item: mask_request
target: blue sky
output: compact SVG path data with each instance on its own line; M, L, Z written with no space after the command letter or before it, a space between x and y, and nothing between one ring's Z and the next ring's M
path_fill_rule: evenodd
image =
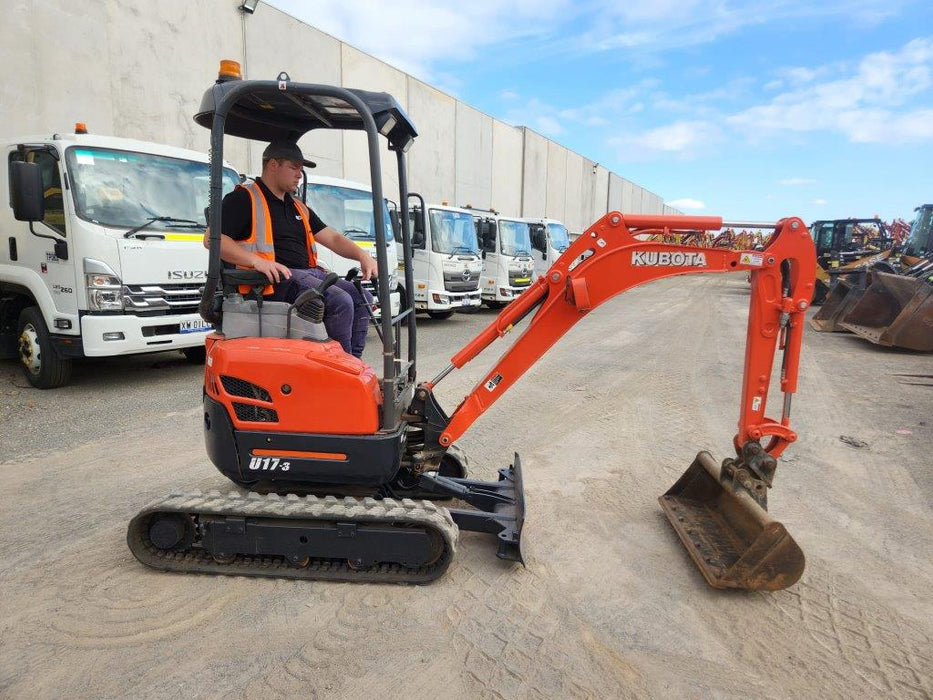
M913 207L933 200L933 4L927 0L716 0L576 0L472 0L468 4L427 0L269 0L271 4L509 123L530 127L655 192L685 212L767 221L793 214L806 219L873 216L912 218Z

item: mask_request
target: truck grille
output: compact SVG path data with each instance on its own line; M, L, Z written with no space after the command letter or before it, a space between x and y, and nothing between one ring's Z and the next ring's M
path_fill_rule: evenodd
M479 287L480 273L470 273L468 276L461 272L448 273L444 272L444 286L446 291L461 292L465 292L476 291Z
M530 285L534 276L533 272L521 273L509 272L509 285L515 287L526 287ZM517 281L519 280L525 280L523 281Z
M124 285L123 290L126 311L139 315L161 315L195 313L197 312L201 296L201 284L176 284L162 283L149 285Z

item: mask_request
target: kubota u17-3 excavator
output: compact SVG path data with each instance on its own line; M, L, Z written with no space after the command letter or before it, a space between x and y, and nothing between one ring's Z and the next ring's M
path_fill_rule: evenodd
M804 314L813 293L816 254L806 226L798 217L779 220L764 251L701 249L643 240L654 233L719 230L724 223L717 217L629 216L613 211L587 228L556 263L429 381L416 383L416 326L410 298L394 319L384 312L379 322L383 364L382 376L328 339L307 304L320 290L308 290L291 305L261 299L266 278L255 271L222 269L219 254L224 134L259 140L296 139L314 129L362 129L368 141L381 309L390 309L380 161L380 136L397 158L406 287L413 289L405 155L417 132L399 104L388 94L293 82L284 72L274 81L246 81L230 65L204 96L196 122L211 129L210 259L200 312L216 329L207 339L203 419L208 455L218 470L250 492L174 494L148 505L130 523L126 540L141 562L160 570L313 579L423 583L442 575L454 555L459 528L495 534L500 558L522 562L521 535L525 516L522 471L519 456L491 482L468 478L465 461L455 443L564 333L596 307L627 289L652 280L689 273L751 271L750 314L734 456L719 464L702 451L680 480L659 501L708 583L718 588L779 589L793 584L803 572L804 555L782 525L769 517L765 506L779 455L797 437L789 425L791 397L796 390ZM434 396L436 385L526 318L523 333L448 417ZM773 359L782 348L783 414L778 421L765 416ZM455 498L469 507L449 508L435 501ZM403 330L407 335L407 360L400 353ZM736 221L732 227L759 226Z

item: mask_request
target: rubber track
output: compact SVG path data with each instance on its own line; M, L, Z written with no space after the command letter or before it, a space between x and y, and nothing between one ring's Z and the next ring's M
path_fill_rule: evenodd
M445 572L455 553L459 530L447 510L431 502L405 499L344 498L250 493L246 494L212 492L206 493L174 494L148 505L135 516L128 527L127 543L134 556L145 565L164 571L314 580L421 584L435 580ZM308 566L298 567L288 562L284 556L239 555L229 564L218 563L207 551L196 547L180 552L159 549L150 541L148 531L149 516L158 512L184 513L190 516L215 515L368 523L410 524L434 530L444 541L444 552L433 564L415 568L394 564L382 564L363 570L354 570L345 562L330 560L312 560Z

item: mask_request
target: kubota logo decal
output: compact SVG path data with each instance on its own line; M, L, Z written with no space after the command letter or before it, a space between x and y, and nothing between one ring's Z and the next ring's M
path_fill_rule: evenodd
M632 266L672 266L683 267L688 266L703 267L707 266L705 253L663 252L633 251L631 262Z

